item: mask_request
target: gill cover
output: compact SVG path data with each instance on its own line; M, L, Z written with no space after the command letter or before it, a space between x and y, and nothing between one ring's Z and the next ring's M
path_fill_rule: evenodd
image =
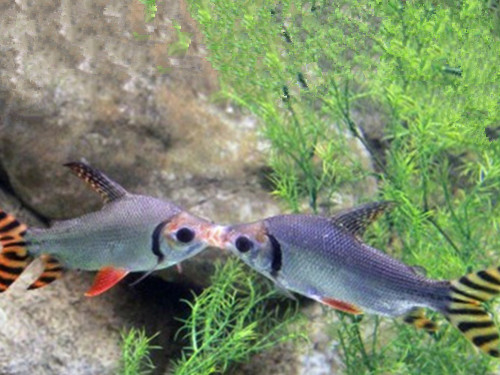
M182 269L179 262L187 258L195 251L199 252L208 246L209 241L204 234L209 232L214 225L203 219L197 217L186 212L182 212L158 224L153 231L152 236L152 246L151 251L157 258L157 264L130 285L134 286L137 285L166 262L170 265L176 264L180 273ZM162 241L164 245L162 248Z

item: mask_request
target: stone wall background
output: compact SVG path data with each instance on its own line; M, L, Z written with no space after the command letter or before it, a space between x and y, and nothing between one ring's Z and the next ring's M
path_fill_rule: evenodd
M223 223L250 221L280 213L280 208L266 189L264 152L269 146L258 137L256 120L241 113L226 103L214 104L208 100L218 88L216 73L207 62L200 32L188 13L185 0L166 0L159 5L155 20L144 23L144 6L138 1L104 0L15 0L0 0L0 207L31 226L46 226L53 220L71 218L100 208L100 198L61 165L66 162L84 159L132 192L173 200L196 214ZM183 263L183 274L173 268L158 273L132 289L126 280L100 297L89 299L82 296L94 276L90 273L70 271L60 280L38 291L28 292L24 289L36 276L40 266L35 263L8 292L0 295L0 375L40 374L104 375L115 374L120 354L120 331L128 327L146 328L148 334L161 333L154 343L164 349L153 353L158 375L165 373L170 360L181 348L172 339L178 326L174 318L190 313L179 299L191 297L190 288L198 289L208 284L214 261L221 253L209 250ZM315 346L306 359L287 346L261 355L256 360L259 366L245 365L237 372L249 374L327 373L337 366L329 346L330 338L321 335L325 323L324 310L315 304L311 319L311 332L317 332ZM192 37L187 53L169 56L167 47L177 40L175 22Z
M144 8L139 1L95 0L72 1L0 1L0 205L31 226L45 226L52 220L70 218L100 208L99 197L61 165L69 161L84 159L107 174L130 191L173 200L197 214L223 222L245 221L277 213L278 208L261 186L262 157L255 151L266 147L257 140L255 120L236 113L225 105L212 105L207 98L217 89L217 76L205 59L200 33L187 12L185 1L165 1L152 22L144 23ZM179 298L190 298L190 286L206 286L218 252L208 251L183 265L182 275L174 269L161 272L164 281L152 278L133 289L124 282L99 298L87 299L82 294L91 285L92 273L68 272L62 280L36 292L28 292L24 289L40 269L35 263L7 293L0 296L0 374L115 374L120 352L120 331L124 328L146 326L148 333L162 332L155 343L164 348L153 356L161 374L173 352L178 349L170 342L178 324L173 318L188 312ZM191 44L185 55L168 56L168 46L177 40L175 21L191 36Z

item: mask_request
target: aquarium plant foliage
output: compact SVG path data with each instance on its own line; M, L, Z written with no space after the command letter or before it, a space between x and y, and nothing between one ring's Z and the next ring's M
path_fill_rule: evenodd
M189 0L190 11L204 33L209 60L219 74L221 90L211 99L230 103L259 118L261 137L269 143L267 153L273 192L282 203L284 211L330 214L353 192L357 203L372 200L390 200L397 203L393 212L378 221L365 236L367 242L410 264L421 266L431 278L452 279L472 270L500 264L500 140L500 21L498 0L440 1L303 1L295 0L271 1ZM478 353L441 317L435 316L442 326L434 337L394 320L368 316L355 318L341 313L329 333L337 341L346 374L489 374L498 369L498 363ZM250 355L270 347L261 340L269 334L276 339L288 320L273 319L261 329L253 330L251 324L264 318L271 312L257 304L251 311L239 305L238 292L210 287L190 304L193 311L180 334L190 343L175 367L176 374L187 374L186 369L196 369L200 374L223 373L235 362L248 360ZM269 297L265 290L251 290L251 276L231 261L224 269L225 281L216 274L214 284L231 281L231 275L238 275L237 282L247 288L243 295L257 302ZM359 144L369 155L373 163L364 163L359 156ZM237 350L226 350L226 344L238 341ZM359 188L375 182L376 192ZM199 320L208 310L212 321ZM231 315L235 311L244 312L246 319ZM498 303L488 307L498 315ZM214 334L221 323L223 335Z

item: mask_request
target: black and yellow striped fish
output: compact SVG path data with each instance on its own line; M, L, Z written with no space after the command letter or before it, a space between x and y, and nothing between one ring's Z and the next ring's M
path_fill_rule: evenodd
M21 223L13 216L0 210L0 243L2 247L2 251L0 254L0 291L4 291L15 281L28 265L30 261L30 257L26 248L27 244L24 239L27 229L25 225Z
M499 346L499 335L498 330L491 317L481 304L494 298L500 294L500 267L493 267L475 273L471 273L449 283L449 302L443 312L454 326L455 326L475 345L488 354L495 357L500 357Z

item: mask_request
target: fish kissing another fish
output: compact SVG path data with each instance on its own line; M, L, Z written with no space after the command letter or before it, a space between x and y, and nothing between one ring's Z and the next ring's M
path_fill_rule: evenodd
M341 311L353 314L371 313L389 317L404 316L404 321L431 332L437 329L436 324L424 316L424 307L440 312L478 348L493 357L500 357L498 331L492 319L481 304L500 294L500 267L494 267L464 276L453 281L440 281L427 278L417 270L364 243L361 238L368 224L393 205L390 201L366 204L340 213L331 218L309 215L279 215L252 223L229 226L215 226L210 229L213 246L229 250L258 272L272 280L279 288L292 291L308 297Z
M371 313L391 317L403 316L405 322L433 333L437 328L436 324L425 316L424 307L440 312L478 348L493 357L500 357L498 331L491 317L481 304L500 295L500 267L494 267L466 275L453 281L441 281L428 278L419 271L364 243L361 238L367 226L394 204L390 202L374 202L344 211L330 218L311 215L279 215L251 223L228 226L216 225L189 213L171 202L151 197L131 194L100 172L83 163L68 163L68 167L102 196L105 204L102 209L73 219L55 222L49 229L29 228L14 217L0 210L0 292L7 290L34 258L40 257L44 265L43 273L28 288L36 289L47 285L61 277L64 269L99 270L91 288L86 292L86 296L95 296L111 288L130 272L155 270L175 265L210 246L228 250L234 253L250 266L273 281L280 289L299 293L338 310L353 314Z
M95 296L104 292L116 284L130 272L137 271L150 271L175 265L186 259L195 255L207 247L207 243L203 238L204 228L213 225L206 220L194 216L171 202L147 196L130 194L122 187L99 171L81 162L64 164L99 194L105 203L102 209L73 219L55 222L49 229L29 228L11 215L0 210L0 241L2 248L0 255L0 292L7 290L34 258L40 257L44 266L42 274L27 289L34 289L46 286L61 277L64 269L99 270L91 287L85 296Z

